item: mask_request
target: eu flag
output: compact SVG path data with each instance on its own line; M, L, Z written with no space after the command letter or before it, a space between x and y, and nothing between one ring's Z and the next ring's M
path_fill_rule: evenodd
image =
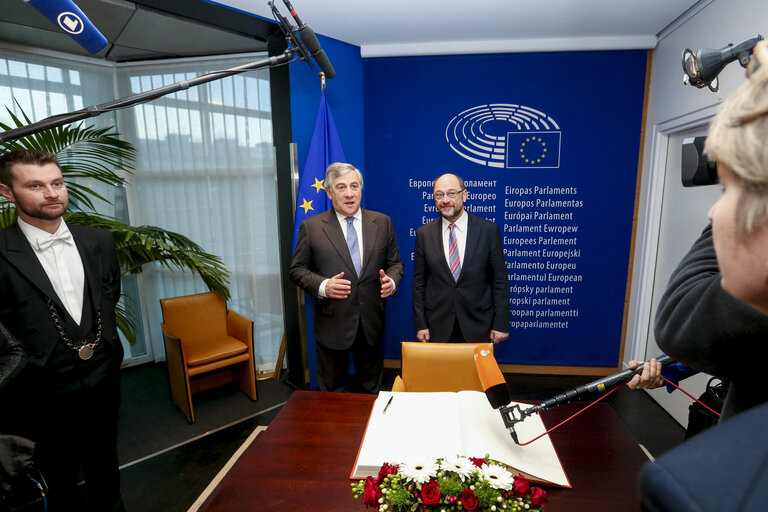
M297 197L293 241L294 250L300 224L304 219L332 208L332 204L324 189L324 180L327 167L333 162L346 162L346 160L327 100L324 87L313 133L310 141L303 171L300 175ZM316 376L315 338L314 333L314 301L309 294L305 293L307 350L310 382L310 389L317 390L318 386Z
M295 248L299 227L303 220L331 208L331 202L324 189L324 178L327 167L333 162L346 162L346 160L327 100L324 88L313 133L309 145L304 167L300 177L297 195L293 242L292 248Z
M508 132L507 137L507 147L506 168L560 168L560 155L561 131L526 131L524 132Z

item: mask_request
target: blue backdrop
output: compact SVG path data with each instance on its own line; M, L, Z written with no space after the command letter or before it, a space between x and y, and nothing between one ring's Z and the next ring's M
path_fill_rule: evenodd
M468 206L476 214L494 220L502 231L509 275L512 321L510 340L497 347L497 359L505 363L615 367L619 355L634 208L645 79L646 51L607 51L363 59L365 186L365 206L392 216L406 270L398 293L388 304L384 357L400 358L399 342L415 339L411 310L412 257L416 229L437 216L431 196L432 180L444 172L455 172L470 182Z

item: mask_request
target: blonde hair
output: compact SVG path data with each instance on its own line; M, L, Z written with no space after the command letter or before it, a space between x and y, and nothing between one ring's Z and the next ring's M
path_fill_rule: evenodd
M725 100L711 123L704 150L709 159L728 166L743 185L743 193L736 212L738 236L743 237L747 236L763 225L768 219L768 65L761 65L737 91Z

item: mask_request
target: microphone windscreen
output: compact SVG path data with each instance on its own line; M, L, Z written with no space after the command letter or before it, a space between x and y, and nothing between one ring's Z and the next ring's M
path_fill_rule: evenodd
M322 48L318 53L313 54L313 58L314 58L318 65L324 73L327 79L333 79L336 75L335 71L328 57Z
M335 71L328 57L322 48L317 36L311 28L305 24L299 28L299 35L306 46L310 54L324 73L326 78L330 79L335 77Z
M511 399L506 381L495 359L491 350L485 346L477 346L474 351L475 362L480 380L487 397L492 407L497 409L510 403Z

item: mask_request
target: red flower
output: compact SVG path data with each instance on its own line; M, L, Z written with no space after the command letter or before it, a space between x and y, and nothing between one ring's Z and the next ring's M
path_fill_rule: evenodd
M467 488L463 492L460 499L464 508L467 512L476 512L478 508L478 501L473 491Z
M422 486L421 493L421 498L423 503L428 506L435 505L439 502L440 498L440 487L438 483L433 479L432 479Z
M363 497L363 502L367 507L374 507L378 508L379 504L378 501L382 494L381 488L373 477L369 475L366 479Z
M531 487L531 504L535 507L542 507L546 505L547 497L547 493L543 489L536 487Z
M377 484L381 484L384 480L387 475L392 475L397 474L398 470L397 466L394 466L387 463L384 463L379 472L377 479Z
M515 480L512 484L512 491L518 498L522 498L531 491L531 486L528 482L523 475L515 475Z
M469 459L475 466L480 467L485 463L485 460L482 458L470 457Z

